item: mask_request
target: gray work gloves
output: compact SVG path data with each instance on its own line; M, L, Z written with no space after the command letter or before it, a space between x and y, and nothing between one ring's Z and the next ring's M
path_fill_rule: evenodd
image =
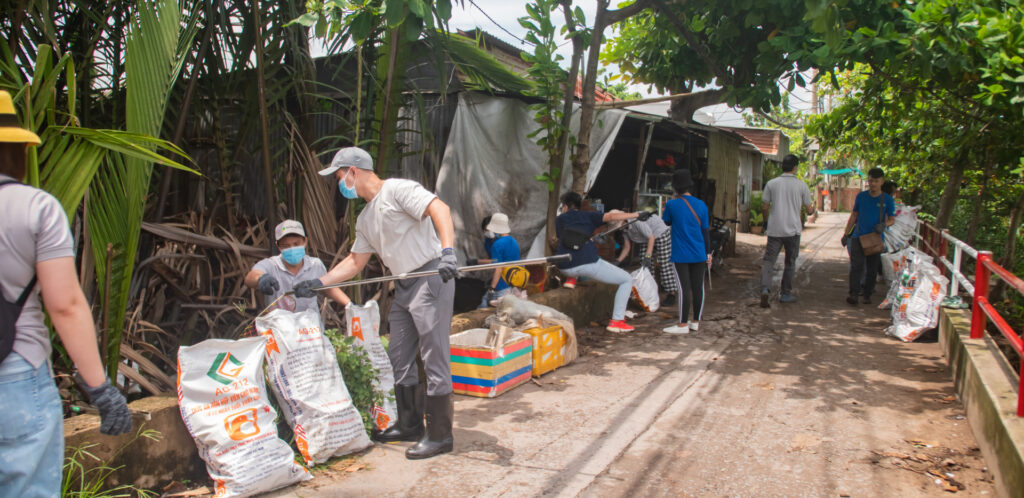
M128 432L132 426L131 413L126 404L126 400L122 393L107 380L97 387L90 387L79 377L80 382L90 401L99 411L101 420L100 433L108 435L118 435Z
M652 215L652 213L648 211L639 211L638 214L637 219L642 222L648 220Z
M491 288L492 289L488 289L485 295L486 297L485 302L489 305L491 304L490 303L496 299L495 297L495 293L496 293L495 289Z
M651 256L645 255L643 257L642 255L641 263L642 267L646 268L653 271L654 267L653 260Z
M886 229L886 225L883 223L879 223L874 226L874 231L879 234L883 234L884 233Z
M453 248L444 248L440 260L438 267L438 272L444 283L458 276L457 259Z
M265 273L258 278L257 287L260 293L267 295L273 295L279 290L280 286L276 279L268 274Z
M310 298L315 296L317 292L313 289L324 286L323 285L320 279L311 279L309 280L301 281L295 285L293 290L296 297L303 298Z

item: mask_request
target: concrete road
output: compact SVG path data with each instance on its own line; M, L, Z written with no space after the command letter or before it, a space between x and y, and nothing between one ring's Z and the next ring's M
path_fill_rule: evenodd
M701 330L685 336L666 336L659 331L675 319L662 311L637 317L633 334L611 334L594 325L581 331L582 356L577 362L492 400L457 396L454 453L417 463L403 459L406 445L379 445L357 457L335 461L317 471L315 479L272 496L812 496L938 496L953 492L968 496L995 496L995 487L973 440L937 343L927 337L909 345L883 334L889 314L872 306L845 304L847 260L838 238L846 216L828 213L804 232L796 287L799 303L758 308L756 294L764 237L740 234L737 254L715 278Z

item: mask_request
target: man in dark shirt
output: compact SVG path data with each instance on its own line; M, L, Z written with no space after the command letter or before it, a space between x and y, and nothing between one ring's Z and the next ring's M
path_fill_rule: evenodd
M646 210L638 213L602 213L594 211L580 211L582 200L581 196L574 192L568 192L561 197L560 215L556 219L556 234L558 238L557 254L571 254L571 261L556 263L561 272L572 279L584 277L611 284L618 285L611 319L606 329L615 332L631 332L635 328L625 323L625 313L632 287L632 279L626 271L600 258L595 245L590 239L591 234L605 222L640 218L642 222L651 216Z

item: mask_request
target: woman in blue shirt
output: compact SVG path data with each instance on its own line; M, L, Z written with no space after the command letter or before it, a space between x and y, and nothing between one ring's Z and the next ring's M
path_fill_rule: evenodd
M671 260L675 267L680 288L678 294L680 298L677 302L679 317L678 323L662 330L671 334L683 334L698 330L703 307L705 274L711 263L711 258L708 209L706 203L688 194L693 182L689 170L675 170L672 183L676 196L666 203L662 220L671 227L672 241L672 251ZM693 320L687 322L692 304Z

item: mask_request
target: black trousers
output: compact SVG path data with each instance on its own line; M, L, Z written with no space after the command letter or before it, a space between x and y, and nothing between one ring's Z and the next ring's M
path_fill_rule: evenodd
M693 321L699 321L702 313L704 297L704 282L707 266L706 261L696 263L674 263L680 290L678 294L677 308L679 313L679 323L687 323L692 301Z
M854 297L861 296L869 297L873 294L878 276L881 266L881 259L880 254L869 256L865 256L858 238L851 238L847 247L850 258L849 289L849 295Z

